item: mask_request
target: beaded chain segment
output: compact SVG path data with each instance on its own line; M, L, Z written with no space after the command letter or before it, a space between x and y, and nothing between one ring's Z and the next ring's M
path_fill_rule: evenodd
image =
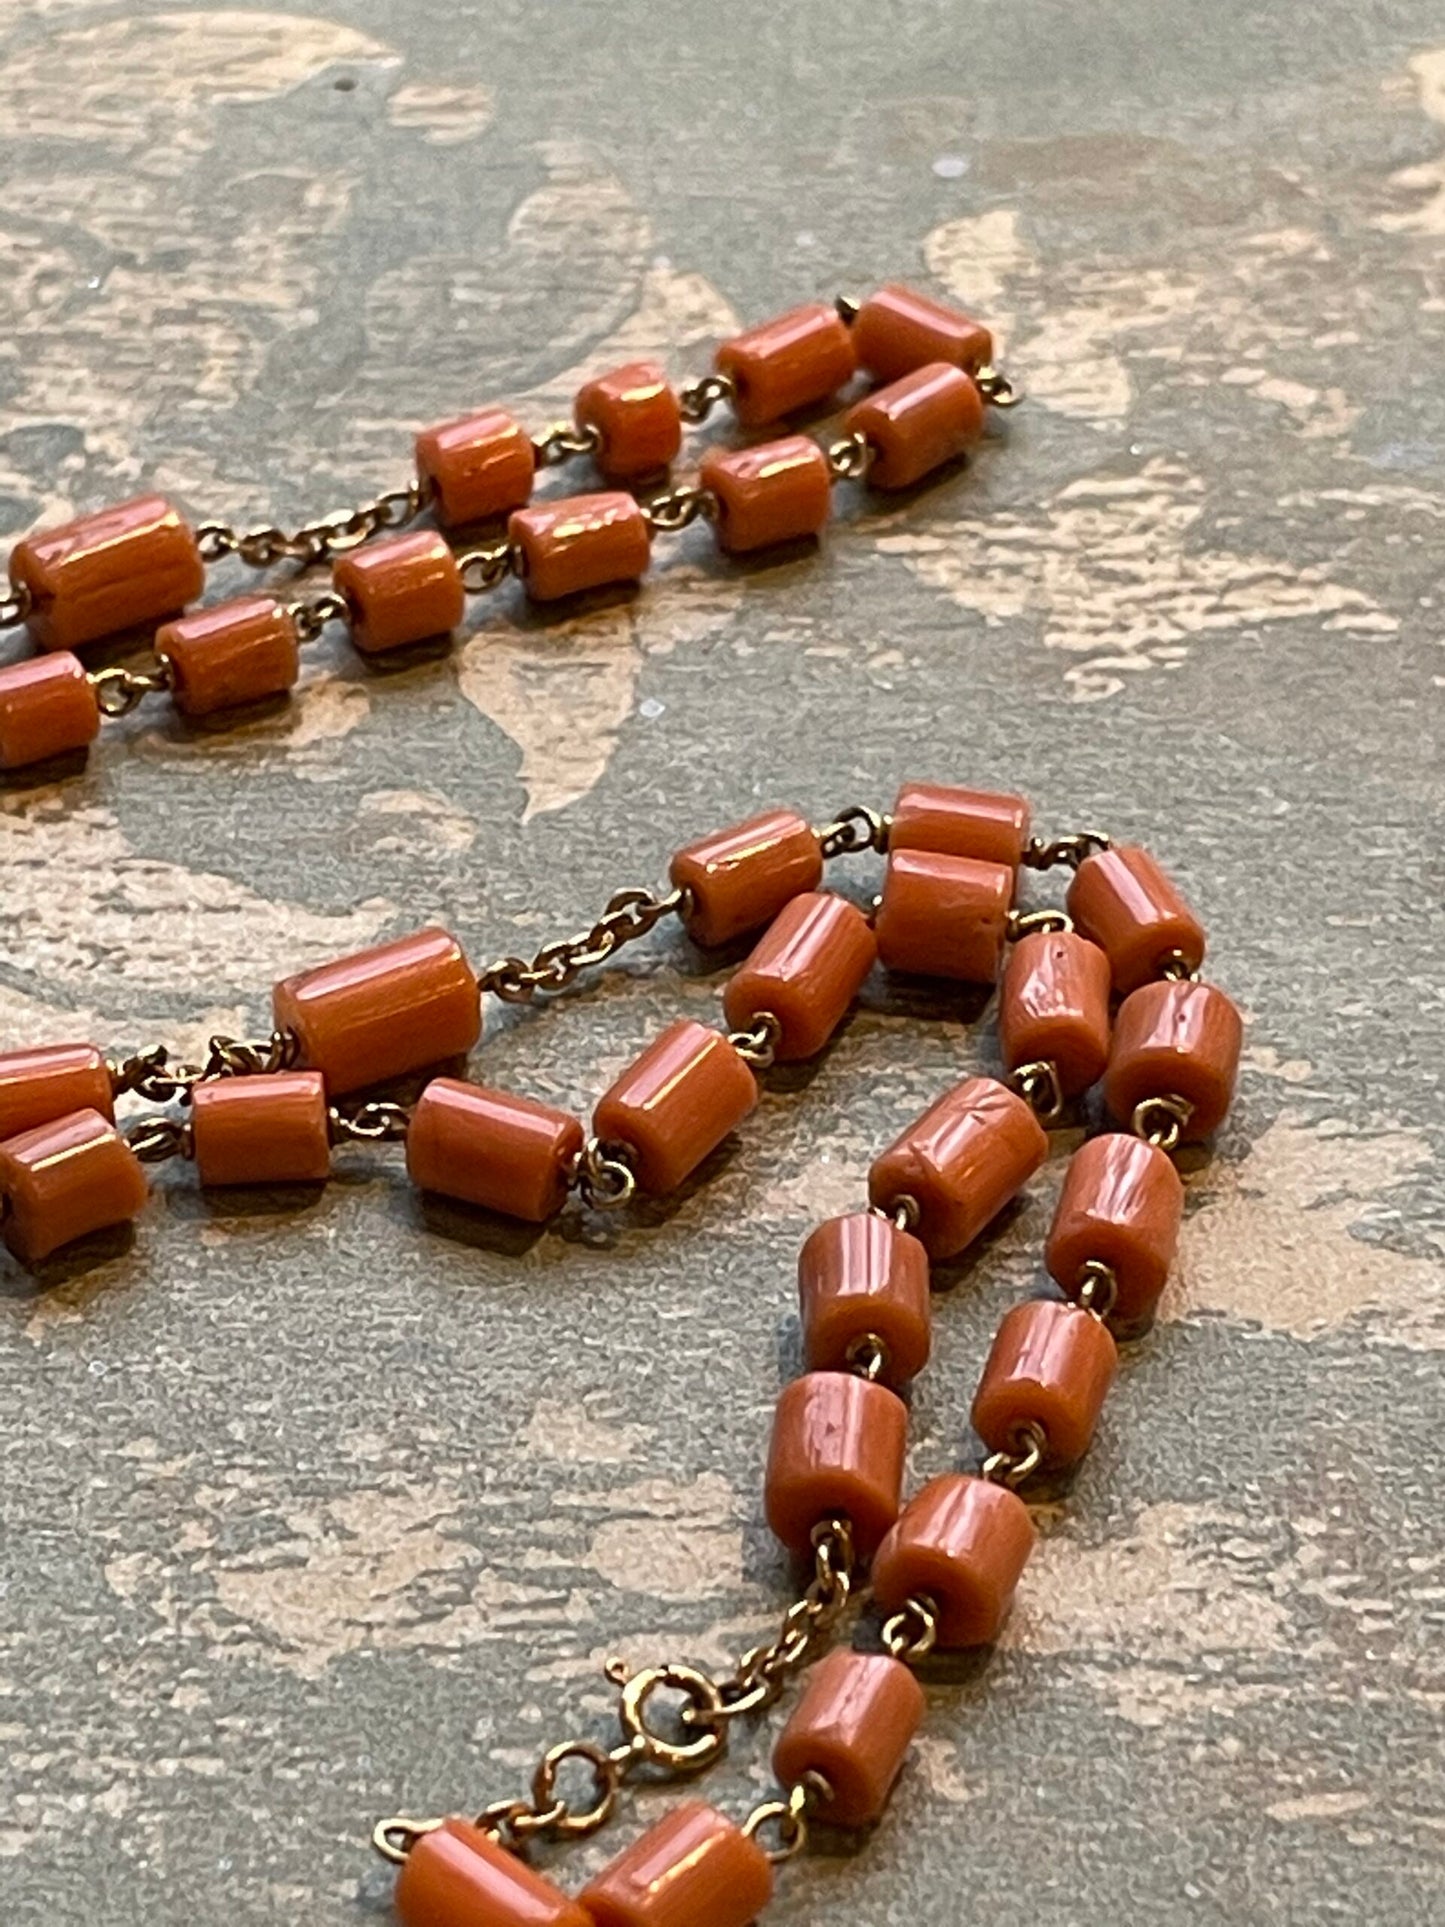
M993 1644L1035 1543L1027 1498L1083 1459L1116 1371L1119 1344L1148 1332L1174 1255L1184 1202L1175 1153L1215 1132L1232 1100L1243 1034L1235 1004L1201 977L1205 931L1151 855L1090 830L1043 840L1020 796L909 782L886 813L853 805L822 825L780 808L693 842L672 857L666 889L619 889L587 930L475 971L453 935L431 927L278 982L268 1037L212 1040L204 1063L178 1064L162 1046L111 1059L89 1042L0 1055L0 1235L24 1265L142 1212L148 1163L188 1159L203 1186L324 1183L338 1141L400 1142L410 1177L422 1190L539 1225L567 1209L614 1210L675 1191L752 1111L768 1068L823 1052L873 969L997 989L1001 1077L972 1076L945 1093L874 1161L858 1211L822 1222L804 1243L798 1268L804 1371L778 1398L765 1480L765 1517L806 1578L771 1638L719 1673L671 1660L636 1672L614 1659L618 1739L566 1739L543 1753L524 1795L494 1799L472 1819L390 1816L373 1829L375 1849L400 1868L395 1905L404 1927L748 1927L816 1823L865 1830L881 1817L925 1708L917 1673L932 1654ZM735 551L819 531L837 479L903 487L950 459L981 432L985 404L1013 398L977 322L892 287L857 307L802 309L722 346L715 373L675 394L648 364L623 369L584 388L573 424L534 441L497 409L420 436L416 484L300 533L188 528L166 503L135 503L20 544L9 611L50 653L0 670L0 764L12 768L85 747L101 720L163 690L190 714L277 694L294 682L297 644L336 616L363 650L400 647L457 626L465 593L516 575L541 599L640 575L653 532L704 516ZM673 918L704 951L754 941L722 992L725 1029L685 1019L663 1030L581 1119L523 1096L436 1072L477 1045L485 999L545 1000ZM1001 1321L970 1412L985 1455L975 1471L935 1477L904 1503L908 1387L931 1353L931 1267L969 1248L1049 1156L1049 1135L1098 1084L1109 1126L1072 1153L1044 1253L1058 1295L1019 1303ZM646 1831L573 1898L527 1862L531 1843L589 1836L612 1818L627 1783L700 1775L726 1751L734 1724L766 1713L805 1669L809 1677L771 1753L778 1790L738 1823L693 1798ZM853 408L829 451L802 436L705 457L699 483L640 502L625 490L527 508L535 466L585 453L623 482L666 468L689 421L726 399L747 427L825 400L860 366L886 384ZM338 557L333 588L301 602L252 597L164 623L150 669L86 671L74 648L180 608L199 592L206 562L230 553L257 565ZM430 509L446 525L508 513L506 537L458 558L439 533L375 536ZM871 910L822 885L830 864L871 854L886 863ZM1021 905L1022 872L1067 872L1062 905ZM881 1651L856 1650L844 1635L859 1604L879 1620Z

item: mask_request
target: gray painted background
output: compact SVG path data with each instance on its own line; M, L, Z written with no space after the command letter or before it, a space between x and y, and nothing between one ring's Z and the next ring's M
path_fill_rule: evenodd
M1156 1335L1129 1360L1093 1456L1047 1534L1004 1646L931 1687L928 1729L877 1837L790 1868L773 1920L1054 1927L1101 1923L1426 1922L1444 1917L1442 1413L1440 548L1445 525L1445 18L1437 5L1057 4L331 5L325 13L9 1L0 38L0 519L12 531L155 483L200 513L297 519L403 479L414 427L494 398L547 422L585 371L642 351L696 373L717 334L802 298L908 276L991 316L1030 402L968 470L907 502L861 502L820 553L737 570L689 531L638 598L541 622L503 593L451 658L373 674L329 637L293 710L227 736L189 735L153 706L109 732L81 778L0 794L0 1028L5 1044L82 1035L116 1046L256 1028L274 975L436 916L480 958L575 928L618 883L656 880L679 838L781 800L819 817L916 775L1027 788L1049 830L1095 823L1148 841L1185 882L1212 929L1212 968L1250 1017L1241 1099L1212 1165L1194 1175L1181 1269ZM363 1843L378 1812L476 1806L518 1786L542 1745L607 1726L603 1655L723 1657L770 1625L787 1580L760 1520L768 1407L795 1362L791 1266L811 1222L858 1199L870 1153L966 1066L996 1062L990 1024L880 986L817 1071L776 1077L736 1151L668 1207L531 1237L418 1207L391 1152L349 1152L325 1195L206 1199L168 1169L135 1240L35 1282L0 1268L0 1913L9 1927L381 1922L390 1881ZM664 932L578 996L495 1025L477 1067L502 1084L582 1107L669 1014L713 1012L719 979ZM1001 1309L1031 1287L1068 1137L1027 1204L939 1302L937 1358L914 1397L913 1477L965 1459L970 1388ZM737 1814L769 1783L759 1735L710 1784ZM615 1846L660 1805L644 1799L603 1838ZM570 1881L604 1843L555 1862Z

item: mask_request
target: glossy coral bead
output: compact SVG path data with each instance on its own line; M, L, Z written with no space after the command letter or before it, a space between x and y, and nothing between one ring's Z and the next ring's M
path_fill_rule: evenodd
M716 1810L696 1800L685 1802L657 1822L613 1860L583 1889L579 1904L590 1927L749 1927L771 1898L774 1872L762 1846ZM472 1927L485 1927L483 1918Z
M984 434L986 414L984 400L970 375L946 364L931 364L856 402L843 419L844 434L862 436L872 454L867 478L872 486L886 490L905 489L969 450Z
M879 958L888 970L979 983L993 983L997 978L1003 961L1015 884L1014 871L1002 864L922 850L891 849L875 924Z
M289 609L272 598L257 596L222 603L163 625L155 637L155 654L170 667L170 689L177 708L188 717L202 716L286 694L296 684L301 669L297 624Z
M754 1074L725 1035L685 1018L668 1027L622 1074L597 1103L592 1126L600 1141L628 1147L639 1188L657 1196L675 1189L757 1105L757 1086Z
M1072 879L1066 897L1067 908L1080 933L1097 943L1110 959L1115 991L1124 996L1161 974L1167 964L1178 959L1186 971L1197 970L1205 955L1206 933L1176 887L1150 853L1137 845L1114 845L1085 857Z
M468 1821L452 1817L417 1838L407 1854L395 1887L394 1906L402 1927L596 1927L595 1917L492 1837Z
M1120 1123L1129 1124L1138 1105L1152 1098L1178 1097L1191 1108L1181 1134L1187 1141L1208 1138L1223 1122L1233 1098L1242 1047L1243 1025L1237 1005L1214 984L1168 980L1143 984L1126 998L1116 1014L1113 1042L1104 1081L1104 1096L1109 1111Z
M823 874L823 859L817 835L803 817L791 810L773 810L702 838L675 853L668 870L671 884L688 895L682 913L688 933L701 948L719 947L770 922L794 896L815 890Z
M850 331L833 308L823 304L806 304L745 331L718 346L714 367L733 384L733 410L744 427L761 427L826 400L853 378L856 362Z
M406 1134L407 1173L419 1188L532 1223L544 1223L561 1209L585 1136L581 1122L568 1114L519 1095L486 1088L451 1078L438 1078L428 1083L415 1107Z
M536 466L535 448L525 429L511 414L499 408L488 408L426 429L415 438L417 472L431 501L437 521L446 527L456 527L504 516L524 506L531 498Z
M870 1578L876 1604L885 1615L900 1611L913 1599L927 1599L935 1612L937 1645L944 1650L991 1644L998 1638L1009 1613L1016 1587L1036 1541L1027 1506L1007 1487L963 1474L945 1474L926 1483L906 1506L875 1555Z
M724 992L724 1012L734 1031L749 1031L767 1014L778 1020L774 1054L779 1062L807 1059L822 1051L848 1012L877 957L877 944L867 917L854 904L830 892L809 892L792 898L780 911L746 961L731 978Z
M844 1371L853 1363L855 1348L872 1338L882 1343L885 1355L880 1381L896 1389L924 1369L931 1347L931 1299L928 1254L919 1240L876 1212L858 1212L828 1219L815 1228L802 1247L798 1269L800 1316L805 1363L811 1371Z
M825 451L810 436L796 435L739 450L711 448L700 463L699 482L717 503L712 523L719 546L727 553L741 554L820 535L832 512L832 480Z
M101 715L95 691L80 660L72 653L61 651L0 666L0 770L17 770L86 749L100 731Z
M914 781L900 787L889 820L889 848L930 851L1005 865L1016 871L1030 836L1031 805L1020 795Z
M331 1168L330 1128L325 1081L317 1071L293 1071L212 1079L194 1085L191 1095L191 1130L197 1174L203 1186L316 1183L328 1179Z
M108 1120L113 1118L113 1093L111 1076L104 1054L92 1044L78 1043L31 1047L0 1054L0 1141L77 1111L92 1110Z
M967 313L897 283L887 284L861 303L851 329L858 362L877 382L890 383L929 364L946 363L972 374L993 360L993 342L990 330Z
M458 561L444 538L434 531L419 530L361 547L340 557L334 568L334 582L347 607L353 644L362 655L380 654L432 638L448 636L461 624L465 612L466 596Z
M1002 977L999 1001L999 1035L1004 1064L1011 1070L1039 1061L1053 1063L1063 1096L1074 1096L1091 1086L1103 1072L1110 1053L1110 965L1104 952L1089 940L1069 931L1034 931L1009 946Z
M935 1260L957 1255L974 1239L1041 1165L1048 1152L1048 1138L1028 1104L993 1078L969 1078L942 1096L875 1161L869 1173L869 1201L888 1213L910 1198L917 1211L916 1235Z
M906 1448L907 1410L889 1387L848 1372L814 1371L805 1374L784 1387L776 1405L765 1482L765 1510L768 1524L781 1543L800 1558L808 1553L814 1528L834 1516L849 1520L860 1557L870 1556L898 1514Z
M1071 1466L1086 1454L1117 1368L1117 1346L1106 1326L1088 1312L1070 1304L1040 1298L1013 1306L1000 1323L973 1401L971 1422L990 1451L1017 1451L1032 1425L1041 1429L1044 1439L1042 1463L1055 1468Z
M574 401L574 419L579 429L593 431L597 439L593 460L610 481L634 482L664 473L682 448L682 420L679 399L659 363L643 359L614 369L583 383Z
M172 504L156 494L121 503L25 538L11 552L10 574L13 585L28 596L27 622L36 644L43 650L66 650L170 616L200 595L204 586L205 568L194 532Z
M81 1237L134 1220L144 1206L149 1192L144 1171L134 1153L105 1114L84 1108L24 1131L0 1143L0 1196L5 1202L0 1234L19 1262L32 1267Z
M1070 1158L1047 1240L1045 1258L1050 1274L1071 1297L1081 1289L1089 1264L1105 1264L1115 1276L1115 1295L1109 1311L1111 1326L1131 1335L1143 1329L1152 1319L1177 1248L1183 1208L1183 1184L1171 1159L1162 1150L1130 1134L1106 1133L1087 1140Z
M641 506L629 493L613 491L570 497L520 510L509 517L508 534L525 591L533 600L548 601L594 589L637 582L647 571L651 557L651 530Z
M801 1698L782 1729L771 1756L775 1776L784 1788L803 1784L810 1775L817 1775L828 1791L818 1799L816 1813L824 1822L846 1828L868 1828L881 1818L924 1712L924 1694L911 1670L896 1658L839 1648L826 1655L810 1672Z

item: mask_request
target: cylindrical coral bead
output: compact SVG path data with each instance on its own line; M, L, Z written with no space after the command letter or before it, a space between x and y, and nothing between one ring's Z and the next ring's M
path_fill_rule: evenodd
M809 1775L818 1775L828 1790L816 1806L819 1819L845 1828L871 1827L882 1815L924 1711L924 1693L910 1669L896 1658L836 1648L812 1669L803 1693L773 1747L773 1772L784 1788L804 1783Z
M318 1071L294 1071L208 1080L193 1086L191 1120L194 1155L199 1179L206 1186L324 1182L330 1175L330 1135L325 1081Z
M584 1144L584 1130L578 1119L527 1098L442 1077L429 1082L417 1103L406 1133L407 1173L418 1187L529 1222L541 1223L555 1215L565 1200L572 1170Z
M715 499L714 529L720 548L736 555L820 534L832 510L832 483L826 455L818 443L808 436L796 435L742 450L711 448L700 463L699 482Z
M22 1132L0 1144L0 1194L6 1208L0 1220L0 1236L21 1263L33 1267L64 1246L95 1231L132 1221L144 1206L148 1192L144 1170L107 1115L84 1108Z
M1017 1584L1036 1539L1027 1507L1008 1487L960 1474L947 1474L929 1481L910 1501L876 1553L870 1578L875 1599L883 1613L899 1612L910 1599L928 1599L935 1611L937 1645L946 1650L994 1643L1006 1620Z
M79 1110L91 1110L110 1120L113 1116L113 1091L109 1068L101 1051L91 1044L61 1044L23 1049L0 1055L0 1141Z
M769 1526L784 1546L800 1557L808 1552L814 1527L832 1517L843 1516L850 1522L859 1556L869 1557L897 1516L906 1450L907 1412L900 1398L887 1386L847 1372L809 1372L784 1387L776 1406L765 1484L765 1511Z
M443 526L455 527L506 515L526 504L532 495L536 459L533 443L519 421L502 409L490 408L426 429L415 438L417 472L432 501L436 518Z
M664 472L678 454L683 436L679 399L659 364L645 359L611 370L585 383L576 394L573 416L579 429L595 431L597 442L594 458L602 474L615 481L635 481Z
M1127 996L1117 1013L1112 1047L1104 1082L1104 1098L1113 1117L1127 1125L1138 1105L1151 1098L1179 1097L1192 1108L1182 1133L1185 1139L1201 1139L1213 1133L1226 1116L1233 1097L1242 1046L1242 1022L1237 1006L1215 985L1185 981L1162 981L1143 985Z
M850 331L832 307L810 303L754 327L721 344L715 353L715 368L733 383L733 407L739 421L746 427L762 426L827 399L851 379L857 367Z
M178 709L188 716L200 716L281 695L293 688L299 676L300 658L296 621L290 611L270 597L247 597L220 604L170 622L157 631L154 651L171 669L171 693Z
M416 1839L405 1859L395 1888L394 1907L403 1927L597 1927L593 1916L488 1834L466 1820L451 1818Z
M741 1032L752 1028L766 1012L774 1016L780 1026L774 1047L778 1061L805 1059L821 1052L850 1008L878 953L869 920L855 905L832 893L811 892L792 898L778 914L750 956L729 981L724 994L724 1011L730 1027Z
M646 574L651 554L651 530L641 506L629 493L600 492L563 499L519 510L509 518L508 533L524 587L532 599L546 601L605 586L633 583Z
M376 654L452 633L464 618L466 596L458 561L443 537L434 531L421 530L381 541L343 555L334 566L335 586L346 602L354 646L363 654Z
M1028 1104L994 1079L969 1078L944 1095L875 1160L869 1175L869 1198L876 1207L891 1212L907 1197L917 1208L916 1234L933 1258L947 1258L963 1250L1016 1193L1047 1156L1048 1138Z
M866 299L859 308L851 330L858 363L878 382L890 383L931 363L947 363L971 373L993 360L993 341L989 330L966 313L899 284L888 284Z
M1183 1186L1173 1162L1162 1150L1132 1135L1104 1134L1086 1141L1071 1157L1046 1244L1046 1261L1050 1274L1071 1297L1079 1290L1089 1263L1106 1264L1115 1276L1115 1294L1109 1313L1113 1326L1135 1334L1151 1320L1174 1256L1182 1217Z
M1002 864L922 850L901 849L891 851L875 925L879 958L889 970L980 983L995 982L1003 960L1015 881L1014 871Z
M824 869L817 835L804 818L790 810L775 810L705 837L679 851L671 861L669 873L672 886L688 893L683 913L689 935L702 948L718 947L771 921L788 901L799 894L815 890Z
M606 1143L629 1146L638 1185L643 1191L657 1196L675 1189L749 1113L758 1101L755 1075L725 1035L686 1018L671 1025L623 1073L597 1103L593 1123L595 1134Z
M889 821L889 848L933 851L956 857L967 857L1005 865L1017 871L1029 834L1032 813L1026 799L1009 793L990 792L954 786L914 782L900 787Z
M101 717L95 691L79 658L68 652L57 652L45 657L27 659L0 667L0 770L20 769L87 748L99 732Z
M1015 1451L1033 1426L1044 1434L1043 1463L1056 1468L1075 1464L1087 1451L1117 1367L1117 1346L1107 1328L1087 1311L1052 1300L1033 1300L1014 1306L1001 1320L972 1405L973 1428L991 1451Z
M864 398L850 409L842 422L845 434L862 436L872 453L867 480L881 489L904 489L965 452L982 437L985 425L985 403L972 377L946 364L931 364Z
M841 1371L849 1367L856 1347L869 1338L879 1340L886 1355L879 1379L896 1388L917 1375L928 1361L931 1339L931 1301L927 1251L917 1239L877 1213L861 1212L825 1220L809 1235L799 1258L799 1296L804 1358L810 1371Z
M26 538L15 547L10 560L11 581L30 599L26 621L38 646L44 650L69 649L176 613L201 593L206 575L194 532L168 500L152 495L131 500Z
M686 1801L653 1826L609 1864L586 1886L578 1900L590 1927L749 1927L771 1898L774 1871L762 1847L718 1811L698 1801ZM512 1927L501 1915L497 1927ZM474 1927L484 1927L484 1917L477 1917Z
M1039 931L1025 935L1010 947L1003 971L999 1005L999 1033L1004 1063L1011 1069L1042 1060L1053 1064L1064 1096L1072 1096L1086 1089L1101 1075L1108 1060L1110 1044L1110 966L1101 948L1072 931Z
M277 984L272 995L276 1028L296 1034L304 1064L322 1072L333 1095L404 1075L469 1052L482 1031L478 983L457 940L443 929L433 927L303 972Z
M1123 997L1160 973L1168 962L1179 958L1188 971L1197 970L1205 953L1205 932L1176 887L1149 852L1137 846L1116 845L1085 857L1072 879L1066 897L1068 911L1081 933L1097 943L1109 957L1115 989Z

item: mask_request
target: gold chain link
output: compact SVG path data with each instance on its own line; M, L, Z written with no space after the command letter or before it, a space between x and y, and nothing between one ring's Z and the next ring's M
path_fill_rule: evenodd
M674 890L662 896L644 888L628 887L613 893L603 913L587 931L543 946L530 962L511 956L496 960L479 975L480 987L511 1003L530 1002L539 992L554 993L567 989L582 971L603 964L622 946L648 934L667 916L685 914L689 899L685 890Z
M1104 833L1086 829L1064 835L1051 841L1037 837L1031 838L1022 855L1021 861L1025 867L1042 870L1064 865L1075 871L1088 855L1109 850L1112 840Z
M414 478L403 487L389 490L353 509L336 511L290 533L270 524L242 531L223 521L203 522L196 531L201 556L210 564L232 554L251 567L265 570L287 560L310 566L361 546L376 534L406 526L420 514L430 500L430 490L420 478Z

